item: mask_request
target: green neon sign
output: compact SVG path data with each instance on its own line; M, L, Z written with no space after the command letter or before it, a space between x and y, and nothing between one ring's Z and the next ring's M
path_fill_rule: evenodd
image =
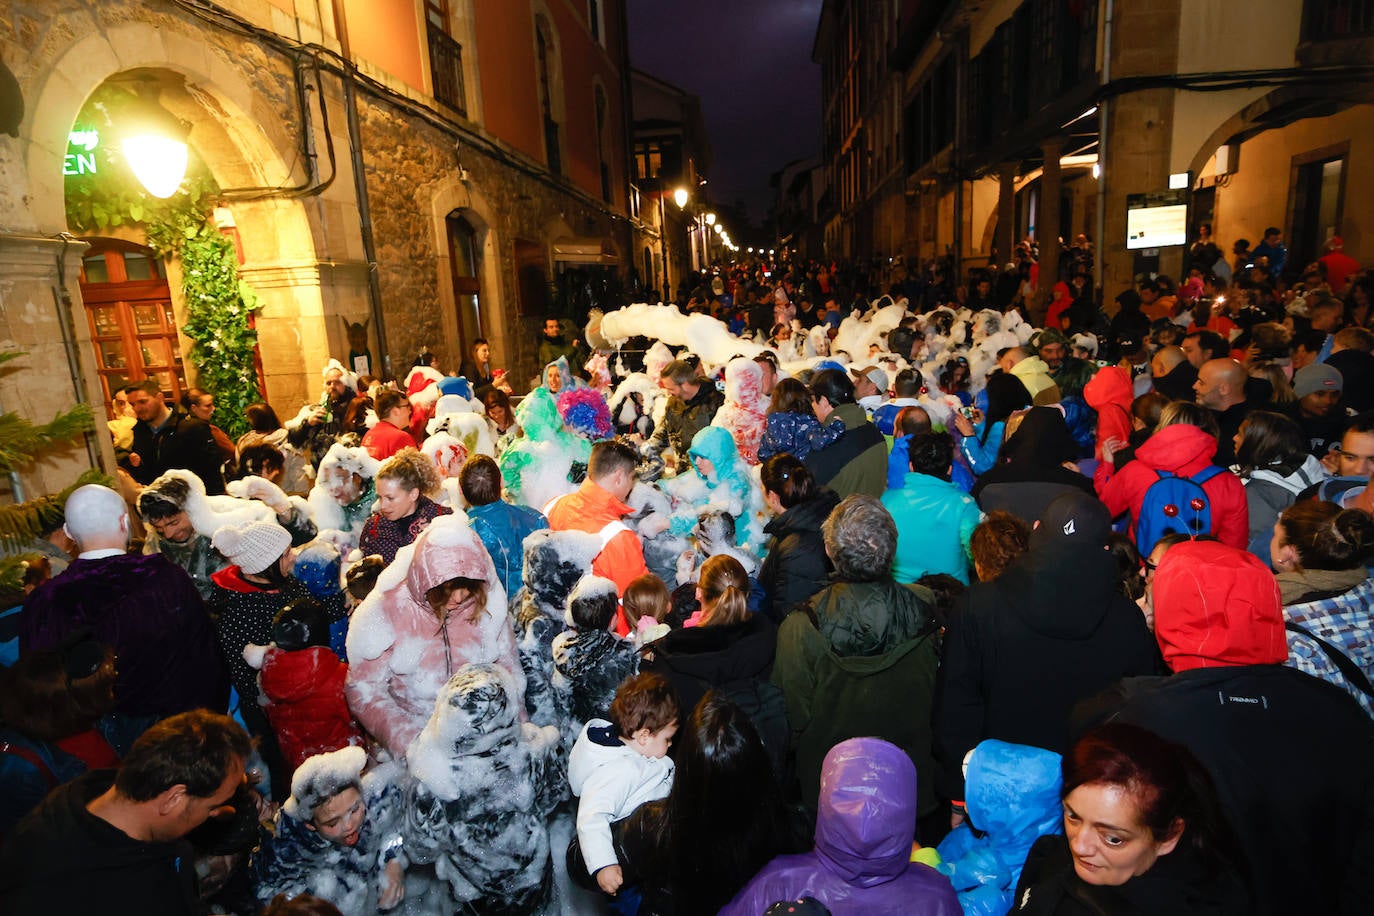
M95 128L71 130L68 139L68 152L64 155L63 176L77 176L87 174L95 174L97 170L97 159L95 151L99 145L99 133Z

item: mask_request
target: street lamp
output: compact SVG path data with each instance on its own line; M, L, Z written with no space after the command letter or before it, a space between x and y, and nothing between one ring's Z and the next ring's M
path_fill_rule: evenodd
M678 187L673 193L673 198L679 209L684 209L689 199L689 191L684 187Z
M705 220L707 225L714 225L717 218L715 212L708 212L705 216Z
M188 164L189 150L186 140L190 128L161 106L157 99L157 87L153 84L143 84L139 90L140 103L135 107L131 125L127 129L121 145L128 165L148 193L164 200L176 192L185 175Z

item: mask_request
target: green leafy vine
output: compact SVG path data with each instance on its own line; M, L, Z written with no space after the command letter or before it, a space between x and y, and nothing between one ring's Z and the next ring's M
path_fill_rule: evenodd
M256 331L251 327L252 313L262 307L257 293L239 277L235 244L216 229L210 216L219 188L193 152L187 176L176 193L165 201L146 193L111 143L102 142L94 151L98 170L65 177L68 225L75 232L96 234L121 225L143 225L149 246L160 256L180 260L186 317L182 332L194 342L188 358L197 371L198 385L216 397L216 422L232 440L248 430L243 408L262 399L255 366ZM92 127L113 138L135 102L130 92L106 87L89 100L76 121L76 128Z

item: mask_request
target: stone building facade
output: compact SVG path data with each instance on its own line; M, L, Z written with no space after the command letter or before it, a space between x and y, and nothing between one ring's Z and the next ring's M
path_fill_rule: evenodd
M153 86L158 105L189 126L188 145L222 190L215 220L238 244L242 275L263 300L256 324L265 398L286 416L319 397L320 369L330 357L347 359L349 324L365 325L374 369L402 376L421 347L429 347L441 369L455 371L475 335L490 339L496 365L509 367L518 389L534 375L538 327L560 301L549 293L570 266L621 272L631 256L628 75L623 2L552 0L491 3L471 0L342 0L312 5L279 0L224 0L215 4L174 0L0 0L0 122L0 244L0 347L27 351L0 375L0 407L40 421L82 399L100 409L113 374L83 294L83 277L99 274L89 252L134 251L146 240L136 219L97 238L68 235L63 172L75 119L93 93L107 85ZM95 435L87 448L73 448L20 475L16 497L55 490L94 461L113 468L107 436ZM176 263L154 271L166 278L167 304L178 328L186 315ZM143 324L125 333L136 364ZM189 363L178 386L196 382ZM184 355L191 341L172 335Z
M1267 0L1248 6L1243 16L1221 3L1030 0L882 4L880 8L854 0L827 0L817 27L817 59L827 71L826 154L833 183L826 234L833 255L884 255L895 224L906 223L896 245L900 253L922 261L954 254L960 276L1007 258L1012 245L1029 235L1041 243L1041 277L1057 273L1055 238L1087 234L1098 249L1095 269L1108 303L1140 273L1181 274L1186 244L1131 251L1127 246L1128 198L1170 190L1171 177L1187 204L1187 243L1205 221L1225 252L1238 237L1256 243L1269 225L1282 229L1295 271L1320 253L1330 235L1342 236L1346 252L1363 261L1372 256L1368 217L1357 204L1373 165L1374 97L1363 74L1374 54L1374 32L1364 7L1317 0ZM885 80L864 77L867 57L899 75L901 115L894 123L874 114ZM902 151L903 200L888 190L889 163L879 152L890 142Z

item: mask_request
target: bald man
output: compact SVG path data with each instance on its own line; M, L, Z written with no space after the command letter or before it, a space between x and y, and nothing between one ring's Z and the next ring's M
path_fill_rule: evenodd
M1154 389L1172 400L1191 400L1195 397L1193 387L1197 379L1197 370L1189 360L1185 351L1180 346L1168 346L1159 350L1151 359L1151 372L1153 379Z
M27 598L20 616L20 653L59 647L70 634L85 628L116 651L118 675L113 733L107 736L121 755L151 723L176 713L203 707L222 712L228 704L228 678L203 601L187 573L159 554L128 554L129 519L125 501L116 491L96 484L75 489L64 507L66 533L76 542L79 554L64 572L40 586Z
M1234 440L1244 419L1254 407L1246 398L1247 371L1231 357L1207 360L1199 369L1194 388L1197 403L1213 412L1220 431L1215 463L1225 468L1235 462Z

